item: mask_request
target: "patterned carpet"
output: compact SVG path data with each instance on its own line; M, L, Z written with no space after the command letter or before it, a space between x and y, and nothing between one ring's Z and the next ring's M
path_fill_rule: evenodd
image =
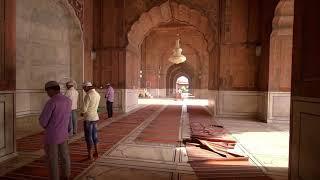
M126 116L106 126L99 130L99 141L100 139L99 147L100 155L101 155L110 149L114 145L126 136L143 122L156 111L162 107L157 105L148 106ZM3 176L0 179L13 180L23 180L30 179L34 180L47 179L48 175L48 170L45 161L44 157L39 158L39 159L32 162ZM73 179L90 166L94 162L86 160L87 156L86 144L85 143L84 138L82 138L70 144L69 143L71 162L71 178Z
M187 143L186 147L188 156L189 162L196 174L199 179L229 180L271 180L271 178L267 177L257 166L245 158L241 157L236 157L226 153L224 153L228 155L225 158L220 155L204 148L195 143ZM212 117L205 109L204 107L198 106L188 106L188 110L191 129L191 137L193 136L202 139L217 140L227 140L227 143L223 142L214 142L221 144L216 144L225 147L230 146L229 142L233 143L235 141L231 135L222 127L217 127L215 122L211 119Z
M35 134L29 136L18 139L17 140L17 151L20 152L32 152L37 151L43 149L43 140L44 132L39 133ZM78 133L84 132L83 131L83 118L80 118L78 121ZM103 114L99 114L101 120L97 123L100 124L107 119L107 114L105 113L101 113ZM119 115L120 114L115 114L115 117Z
M159 116L154 119L142 132L136 139L137 142L141 141L144 142L160 143L167 144L177 144L179 140L179 136L180 118L181 114L182 106L179 105L175 106L172 105L165 108L159 115Z

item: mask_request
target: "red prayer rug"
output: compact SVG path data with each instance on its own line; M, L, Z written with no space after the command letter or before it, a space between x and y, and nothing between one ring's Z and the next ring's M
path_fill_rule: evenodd
M104 154L108 150L137 127L156 111L162 107L154 104L141 109L122 118L106 126L99 130L99 151L100 155ZM48 175L48 170L45 159L46 158L42 157L38 159L1 177L0 179L13 180L22 180L29 179L36 180L47 179ZM86 144L84 138L77 140L69 145L70 154L71 162L71 180L77 176L88 168L94 161L87 160L87 153Z
M178 144L179 138L180 118L181 116L182 106L178 105L176 106L170 105L172 106L167 106L155 119L148 125L136 139L137 142L141 141L142 142L158 143L167 144Z
M186 146L188 158L190 164L199 179L229 180L272 180L263 173L261 169L254 164L250 162L248 158L243 156L238 156L228 153L234 146L236 142L234 138L222 127L212 120L212 116L207 112L205 108L200 106L188 106L188 110L191 130L191 139L189 143L187 141ZM206 148L202 147L206 144ZM200 143L191 142L193 141L198 142Z

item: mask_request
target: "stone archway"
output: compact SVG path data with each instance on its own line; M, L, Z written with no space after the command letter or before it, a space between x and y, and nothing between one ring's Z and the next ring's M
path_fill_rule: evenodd
M187 60L189 65L192 66L195 71L197 70L201 71L207 64L209 60L207 54L200 52L202 51L195 48L197 47L193 47L191 44L187 44L181 43L181 47L183 50L183 54L187 56L188 57ZM168 62L161 64L163 72L169 72L169 68L173 66L173 64L168 61L169 58L172 52L172 48L174 45L173 43L172 45L165 49L163 54L162 55L161 59L163 59L163 62ZM195 57L191 58L190 59L190 55L192 55Z
M168 23L174 20L183 23L190 25L196 28L200 32L202 33L204 37L208 44L208 50L210 53L214 45L214 36L213 31L211 28L207 17L199 12L184 5L178 4L174 2L167 1L163 4L159 6L154 7L147 12L143 13L137 21L132 25L130 30L128 33L128 41L127 50L139 54L140 46L142 42L151 30L155 27L159 26L159 25Z
M167 97L171 97L175 95L175 85L178 77L182 76L186 76L187 77L189 81L189 85L190 93L193 93L193 89L197 88L197 81L192 77L195 77L195 73L193 68L187 63L180 63L182 64L177 64L173 65L167 70L166 81L166 95Z
M215 37L214 31L210 26L208 18L203 14L185 5L179 4L175 2L168 1L158 6L156 6L147 12L143 13L137 21L132 25L130 30L127 35L128 43L126 47L126 86L125 93L123 101L123 107L124 111L128 111L137 107L138 103L138 90L139 74L141 62L141 45L143 41L154 28L174 21L183 24L189 25L193 27L202 34L204 38L207 43L207 48L208 52L212 52L215 46Z
M197 31L201 33L207 45L207 51L211 53L215 45L215 35L213 30L209 24L208 18L203 14L185 5L175 3L175 2L168 1L159 6L156 6L147 12L143 13L137 21L132 25L130 30L127 36L128 40L128 44L126 48L126 89L134 89L134 87L137 87L138 81L139 71L141 56L141 45L143 41L149 34L152 30L154 28L174 21L191 26Z
M188 80L189 93L192 94L193 94L194 90L193 91L192 77L191 77L187 74L184 72L179 72L181 73L177 73L173 78L172 82L173 84L172 83L172 88L174 88L172 92L172 93L176 93L177 92L176 89L176 84L179 77L183 76L187 78ZM168 90L171 91L171 89Z
M292 68L291 66L292 62L293 32L294 10L294 0L280 0L275 10L274 16L272 24L273 28L272 32L270 36L270 45L269 68L269 72L268 95L267 100L268 104L267 108L266 121L269 122L284 122L288 123L290 117L291 75Z
M84 0L60 0L66 7L69 11L75 20L76 19L77 19L76 21L81 29L83 28L84 5Z
M152 30L148 35L143 42L141 46L141 51L142 56L141 61L141 70L143 75L141 79L141 88L147 88L150 94L154 97L166 97L166 78L168 70L173 64L168 60L172 53L172 49L175 45L176 35L175 33L179 30L181 40L180 44L184 54L187 58L187 63L192 66L195 72L197 72L196 75L199 79L201 86L195 91L202 91L199 89L207 89L208 79L208 74L207 67L208 69L209 59L207 49L207 44L200 32L196 31L193 27L185 26L177 28L171 24L169 25L163 25ZM202 74L203 78L200 80L199 75ZM145 87L146 83L148 83L149 87Z

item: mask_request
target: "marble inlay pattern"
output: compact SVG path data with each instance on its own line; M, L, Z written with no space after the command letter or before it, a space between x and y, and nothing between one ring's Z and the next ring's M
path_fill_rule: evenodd
M178 145L155 143L136 141L135 140L140 134L165 108L164 107L145 121L145 122L138 127L130 134L111 150L103 155L103 157L98 160L97 163L86 172L80 176L80 179L101 179L114 177L119 179L197 179L190 165L187 163L188 159L184 146L181 142ZM185 105L181 106L182 112L180 123L180 137L188 137L190 129L188 122L188 118ZM122 171L117 176L115 171ZM144 171L144 175L140 173Z
M169 172L153 171L146 171L144 170L125 167L107 166L95 165L91 170L91 174L88 176L82 177L78 179L85 180L97 180L114 179L118 179L125 180L123 179L142 180L151 180L149 179L158 180L164 180L171 179L172 175L174 174Z
M140 134L165 108L164 107L138 127L109 151L102 156L94 165L80 176L79 179L104 179L108 178L125 179L153 179L188 180L198 179L188 162L188 159L185 147L182 143L177 145L143 142L135 140ZM228 131L239 140L239 151L250 153L250 157L254 161L265 168L273 178L281 180L285 178L283 175L286 170L285 166L286 158L285 156L287 148L285 144L287 133L287 128L283 126L268 125L263 123L248 121L240 122L236 119L220 120ZM182 104L182 111L180 125L180 139L190 137L190 129L188 112L186 110L186 105ZM259 139L252 137L250 143L248 138L245 134L247 131L261 133L265 135L263 141L271 145L267 148L263 148ZM274 138L278 138L278 142L271 143ZM273 149L278 151L270 151ZM117 175L115 172L119 172Z
M81 180L117 179L137 179L142 180L146 179L161 180L193 180L197 178L192 168L188 163L188 159L185 147L181 142L176 145L170 144L152 143L135 141L142 131L152 123L166 107L164 106L155 112L141 124L122 139L103 155L85 171L76 178ZM281 180L286 178L284 175L287 169L287 149L288 127L285 125L272 125L251 121L231 119L220 119L219 121L239 142L240 149L246 151L254 161L264 167L271 176ZM0 165L0 174L10 171L39 157L35 153L34 155L20 154L17 158L13 159L5 165ZM186 108L186 104L181 104L182 112L180 122L180 139L190 137L190 132L189 117ZM112 122L116 123L118 118L116 118L110 121L106 121L102 126L107 126Z
M110 153L110 156L119 158L128 159L126 158L135 159L141 159L150 160L161 161L170 162L174 161L175 149L173 148L168 148L159 146L159 147L152 146L152 147L145 146L125 145L121 145L116 149ZM139 153L142 152L144 153Z
M12 159L9 160L2 164L0 164L0 176L5 175L5 174L14 170L27 164L32 162L33 161L37 159L41 156L41 153L37 154L39 155L34 155L20 154Z

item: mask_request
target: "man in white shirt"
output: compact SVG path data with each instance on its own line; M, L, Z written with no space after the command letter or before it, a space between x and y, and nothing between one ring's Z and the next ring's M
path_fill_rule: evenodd
M91 82L85 82L83 85L83 89L86 93L86 95L84 99L83 110L80 116L84 116L84 126L85 138L87 145L88 155L88 159L92 160L94 154L94 156L98 157L98 137L97 122L99 119L98 112L97 112L99 105L100 101L100 97L99 93L95 90ZM92 153L91 149L93 144L96 152L93 154Z
M74 86L76 84L72 81L70 81L66 83L67 90L65 94L65 96L69 98L72 102L72 108L70 120L69 125L69 135L71 136L76 134L77 132L77 111L76 113L77 108L78 98L79 94L77 90L76 90Z

